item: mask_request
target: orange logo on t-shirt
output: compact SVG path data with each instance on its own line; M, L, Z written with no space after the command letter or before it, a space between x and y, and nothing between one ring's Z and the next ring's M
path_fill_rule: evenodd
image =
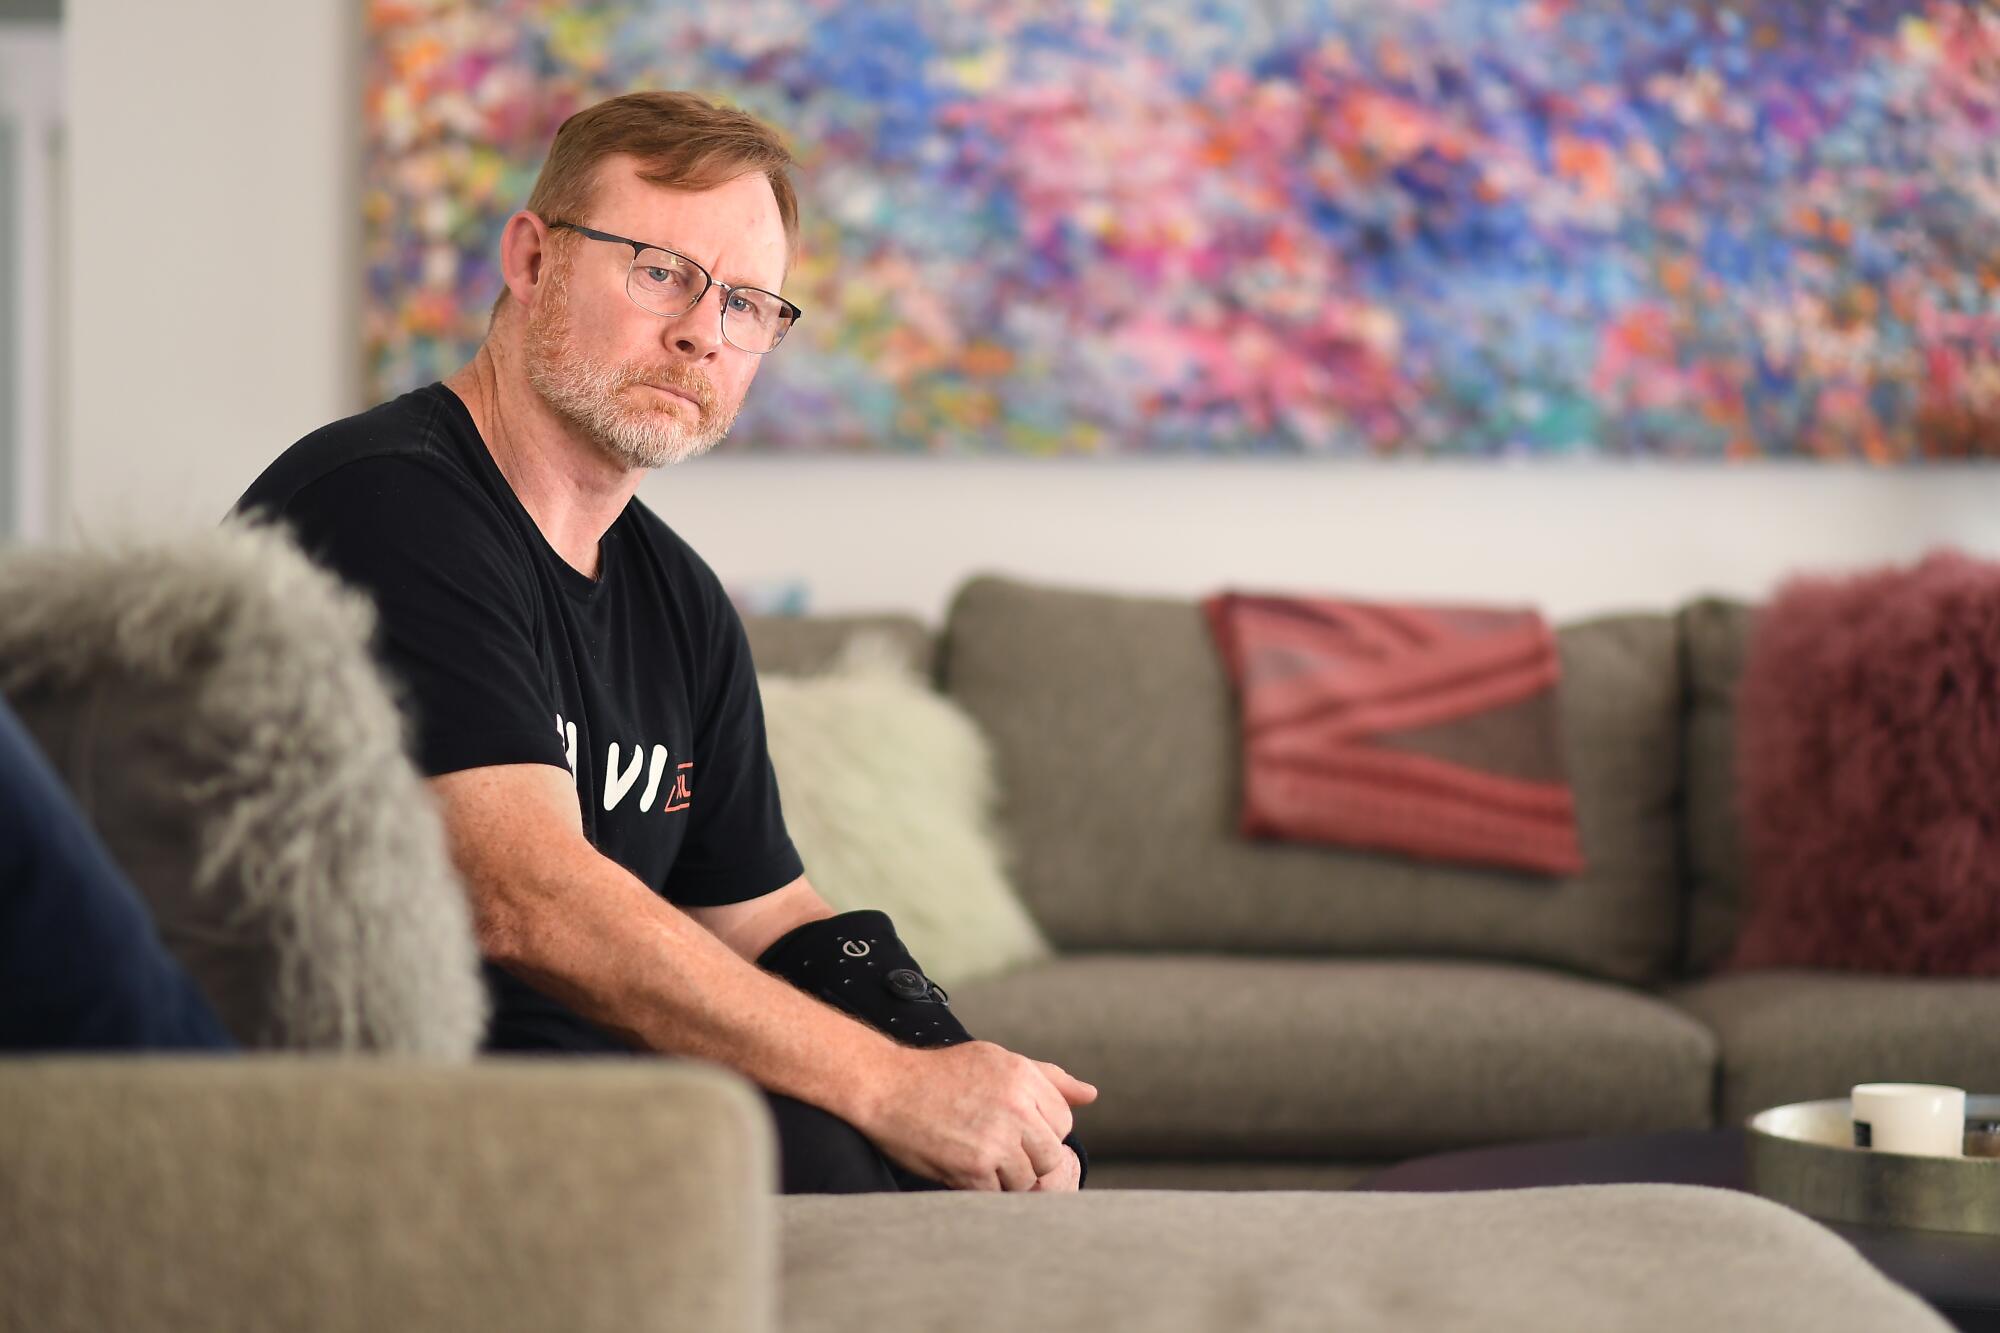
M663 812L685 808L691 801L691 792L689 788L687 771L693 767L693 762L689 761L680 764L674 780L674 785L667 798L667 803L663 808Z

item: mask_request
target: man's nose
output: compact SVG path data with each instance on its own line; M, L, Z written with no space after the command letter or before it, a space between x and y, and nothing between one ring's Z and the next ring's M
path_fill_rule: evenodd
M669 321L664 332L670 346L692 359L705 360L717 355L722 344L720 324L724 294L719 286L711 286L689 310Z

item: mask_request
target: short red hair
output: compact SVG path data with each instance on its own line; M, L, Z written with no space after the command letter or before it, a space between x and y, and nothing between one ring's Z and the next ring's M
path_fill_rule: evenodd
M546 220L581 221L592 203L598 165L607 158L626 154L638 160L640 179L664 187L696 191L714 188L746 174L762 172L771 185L786 234L788 268L796 258L799 231L797 197L788 173L794 159L773 127L743 111L721 106L691 92L646 90L612 97L572 114L559 127L525 207ZM504 287L494 307L495 314L510 296Z

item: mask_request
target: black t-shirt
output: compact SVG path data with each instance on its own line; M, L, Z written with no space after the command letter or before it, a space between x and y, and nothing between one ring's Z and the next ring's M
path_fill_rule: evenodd
M719 905L761 896L800 877L803 865L784 825L754 668L740 618L710 566L635 496L603 536L595 581L572 567L549 545L493 460L462 400L435 382L305 436L279 456L243 495L232 512L281 518L313 559L371 595L378 611L376 649L412 722L419 766L429 776L485 765L540 762L572 772L589 843L677 906ZM495 1006L489 1048L625 1049L621 1040L489 962L485 970Z

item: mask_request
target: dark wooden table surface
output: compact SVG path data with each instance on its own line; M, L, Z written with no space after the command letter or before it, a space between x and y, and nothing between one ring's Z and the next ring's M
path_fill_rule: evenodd
M1669 1183L1745 1190L1746 1130L1732 1128L1549 1141L1456 1151L1406 1161L1364 1178L1352 1188L1388 1192L1443 1192L1582 1184ZM1960 1329L1981 1333L2000 1333L2000 1236L1821 1222L1848 1241L1882 1273L1921 1296Z

